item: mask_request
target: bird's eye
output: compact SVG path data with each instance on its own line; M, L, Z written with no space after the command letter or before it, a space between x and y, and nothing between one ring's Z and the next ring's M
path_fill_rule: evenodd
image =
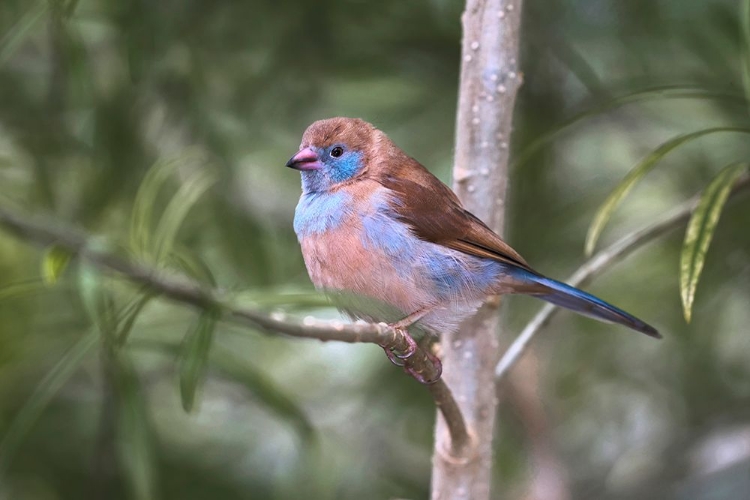
M338 146L335 146L330 152L330 156L336 158L340 157L343 153L344 151L342 147Z

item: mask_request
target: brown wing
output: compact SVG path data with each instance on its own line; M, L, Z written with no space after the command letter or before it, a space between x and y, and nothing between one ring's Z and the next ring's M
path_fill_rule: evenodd
M463 208L457 197L450 189L415 160L408 158L408 162L403 160L398 167L384 174L378 179L378 183L398 194L394 208L400 218L409 225L419 238L463 252L467 254L492 259L514 265L535 273L521 256L478 218Z

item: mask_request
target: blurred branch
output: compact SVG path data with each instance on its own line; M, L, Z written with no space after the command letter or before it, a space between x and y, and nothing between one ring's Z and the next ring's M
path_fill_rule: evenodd
M596 276L645 244L674 229L687 223L700 198L698 194L656 222L646 227L632 232L624 236L596 254L582 265L567 281L570 285L579 287L589 282ZM536 334L544 327L558 310L554 305L549 304L544 306L526 326L507 350L497 365L495 372L496 383L499 383L508 372L521 357ZM750 188L750 176L745 176L736 183L732 190L731 196Z
M134 283L145 285L152 291L174 300L203 309L221 309L226 317L269 333L279 333L295 337L317 339L323 341L339 341L351 343L370 343L377 344L386 349L403 352L409 348L404 333L384 323L374 324L363 323L347 324L340 322L327 322L306 318L300 323L285 320L283 315L274 314L268 315L250 308L237 306L223 296L221 291L203 287L186 277L167 273L150 267L121 258L112 253L100 250L101 246L89 244L96 238L75 229L62 227L39 218L20 214L0 206L0 225L22 240L43 246L56 245L104 270L116 271ZM430 391L448 426L452 452L458 453L469 445L470 440L464 419L451 392L441 379L430 386ZM409 360L411 369L421 374L427 374L426 379L435 379L434 366L423 349L419 346L416 353Z

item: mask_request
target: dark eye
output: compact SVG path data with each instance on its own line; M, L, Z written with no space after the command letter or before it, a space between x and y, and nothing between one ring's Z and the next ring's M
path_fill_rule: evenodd
M343 148L339 146L335 146L330 152L330 156L336 158L340 157L343 153L344 152Z

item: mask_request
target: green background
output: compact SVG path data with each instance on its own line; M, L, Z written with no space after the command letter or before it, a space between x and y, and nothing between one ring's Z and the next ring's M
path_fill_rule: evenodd
M450 176L460 54L460 1L215 1L1 0L0 5L0 202L103 237L91 243L217 284L258 309L327 318L338 316L312 291L290 222L300 190L298 173L283 167L310 121L331 116L357 116L372 122L447 183ZM283 338L222 322L216 326L206 371L192 413L184 412L180 399L180 373L201 374L186 351L205 352L210 329L200 329L196 310L157 298L146 303L123 347L113 350L107 338L121 323L109 321L136 296L138 289L71 261L54 285L43 281L44 267L58 261L0 230L0 499L160 498L201 499L427 498L435 407L426 391L391 365L378 347ZM608 271L587 289L654 324L666 337L661 342L563 311L539 337L529 364L501 394L494 477L498 498L522 498L542 457L548 455L575 499L738 499L750 492L750 257L750 201L739 198L722 215L698 291L691 325L684 322L679 299L678 261L684 230L675 230ZM716 126L747 126L749 108L743 92L743 62L748 58L739 4L729 1L666 0L600 1L551 0L525 3L522 36L523 85L517 103L512 147L516 158L547 133L560 132L511 170L506 238L536 269L562 280L583 262L583 241L596 209L632 166L671 136ZM626 199L603 234L601 246L646 223L703 189L725 164L748 158L748 142L742 134L715 134L687 144L663 160ZM507 300L507 343L542 304L527 297ZM134 209L145 215L133 228L150 242L179 229L162 259L135 244L130 229ZM207 174L215 182L190 203L190 191ZM612 99L648 89L643 99L612 107ZM139 188L156 192L150 205L136 199ZM160 185L145 175L170 169ZM582 112L584 118L563 130L561 125ZM84 345L79 364L66 362Z

